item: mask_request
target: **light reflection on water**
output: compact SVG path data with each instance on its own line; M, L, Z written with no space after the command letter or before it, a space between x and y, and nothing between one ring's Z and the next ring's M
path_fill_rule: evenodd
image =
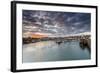
M65 61L70 60L77 60L90 59L90 54L88 50L86 49L83 50L80 46L78 41L72 41L61 43L60 45L53 41L44 41L35 43L28 44L24 44L23 47L23 62L27 63L30 62L38 62L53 61L63 61L67 60Z

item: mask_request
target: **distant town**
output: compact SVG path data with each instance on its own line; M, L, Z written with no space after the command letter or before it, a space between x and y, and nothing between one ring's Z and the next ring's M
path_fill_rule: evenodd
M59 45L62 43L69 41L77 41L75 40L80 41L80 46L82 47L86 46L84 47L91 48L91 35L89 34L84 33L86 34L81 33L83 34L81 34L72 35L61 37L52 37L41 35L37 34L39 35L36 35L28 37L23 37L23 44L36 43L36 42L49 41L54 41Z

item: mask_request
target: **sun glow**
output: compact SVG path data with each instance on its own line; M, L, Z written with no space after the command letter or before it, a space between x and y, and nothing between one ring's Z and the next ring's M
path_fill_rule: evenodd
M31 37L34 38L41 38L48 37L48 35L43 33L35 33L31 34Z

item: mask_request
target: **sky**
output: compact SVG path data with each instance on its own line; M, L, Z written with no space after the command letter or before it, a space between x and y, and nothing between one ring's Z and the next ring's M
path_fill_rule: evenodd
M22 19L23 27L23 33L29 32L36 33L42 33L47 34L51 36L59 36L63 35L76 34L86 32L90 32L91 28L91 14L89 13L85 13L79 12L81 13L77 12L79 13L75 12L62 12L48 11L44 11L28 10L23 10L22 17L23 15Z

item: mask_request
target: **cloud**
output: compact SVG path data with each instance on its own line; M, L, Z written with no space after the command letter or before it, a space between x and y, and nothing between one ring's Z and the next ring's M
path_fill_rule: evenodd
M59 36L62 35L73 34L82 32L86 32L90 31L91 27L90 29L91 25L91 14L89 13L83 13L67 12L61 12L45 11L41 11L27 10L23 10L23 26L24 24L23 29L26 33L27 31L36 32L46 33ZM26 28L26 26L29 27L31 26L33 28Z

